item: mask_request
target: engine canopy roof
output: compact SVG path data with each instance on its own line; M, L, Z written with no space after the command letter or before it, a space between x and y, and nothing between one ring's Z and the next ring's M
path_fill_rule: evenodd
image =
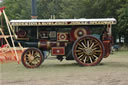
M74 25L72 26L77 25L103 25L112 24L116 24L116 19L114 18L108 18L94 19L87 19L83 18L81 19L38 19L24 20L11 20L10 22L12 26L61 26L65 25L63 26L68 25L66 26L70 25Z

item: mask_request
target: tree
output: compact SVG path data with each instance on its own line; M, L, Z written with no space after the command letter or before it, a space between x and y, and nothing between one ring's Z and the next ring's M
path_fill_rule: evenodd
M29 8L31 8L30 4L31 6L30 1L32 0L3 0L3 1L1 5L6 7L6 9L5 10L9 18L14 19L21 19L30 18L31 9Z
M127 45L128 43L128 0L122 0L122 2L121 6L122 6L118 11L117 9L118 16L119 14L118 19L118 23L119 21L118 25L119 29L120 37L124 37L124 40Z
M37 0L38 18L44 19L48 19L51 18L51 15L55 15L56 17L56 19L61 18L61 19L76 18L116 18L118 23L113 28L113 35L116 42L116 38L117 38L120 36L125 36L125 40L126 44L128 42L127 39L128 35L127 30L128 26L127 23L128 18L126 13L125 12L128 5L128 0ZM10 19L30 19L31 17L31 0L3 0L2 4L0 3L1 6L6 6L6 12Z

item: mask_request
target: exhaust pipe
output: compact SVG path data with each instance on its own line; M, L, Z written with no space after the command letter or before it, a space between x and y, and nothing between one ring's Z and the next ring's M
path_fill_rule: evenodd
M32 14L31 18L33 19L37 19L38 15L37 17L37 7L36 2L37 4L36 0L32 0L32 5L31 10Z

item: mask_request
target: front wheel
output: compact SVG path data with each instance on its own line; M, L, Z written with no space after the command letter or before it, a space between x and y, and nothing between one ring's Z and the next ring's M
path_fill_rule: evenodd
M74 45L73 46L72 53L74 57L74 58L80 65L87 66L93 66L99 64L102 59L104 55L104 48L102 42L96 38L92 36L84 36L75 41Z
M39 67L44 60L45 59L44 56L40 50L36 48L30 48L26 49L23 53L21 57L22 58L21 61L22 59L22 64L27 68L34 68Z

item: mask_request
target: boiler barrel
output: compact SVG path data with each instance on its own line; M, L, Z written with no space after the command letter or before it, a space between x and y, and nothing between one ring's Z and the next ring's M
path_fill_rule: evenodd
M18 46L18 42L24 47L34 47L38 48L38 41L33 42L23 41L15 41L15 45Z
M51 41L44 40L40 40L40 41L31 42L21 41L17 41L20 42L23 47L34 47L44 50L49 50L53 47L63 47L67 46L67 42L63 42Z

